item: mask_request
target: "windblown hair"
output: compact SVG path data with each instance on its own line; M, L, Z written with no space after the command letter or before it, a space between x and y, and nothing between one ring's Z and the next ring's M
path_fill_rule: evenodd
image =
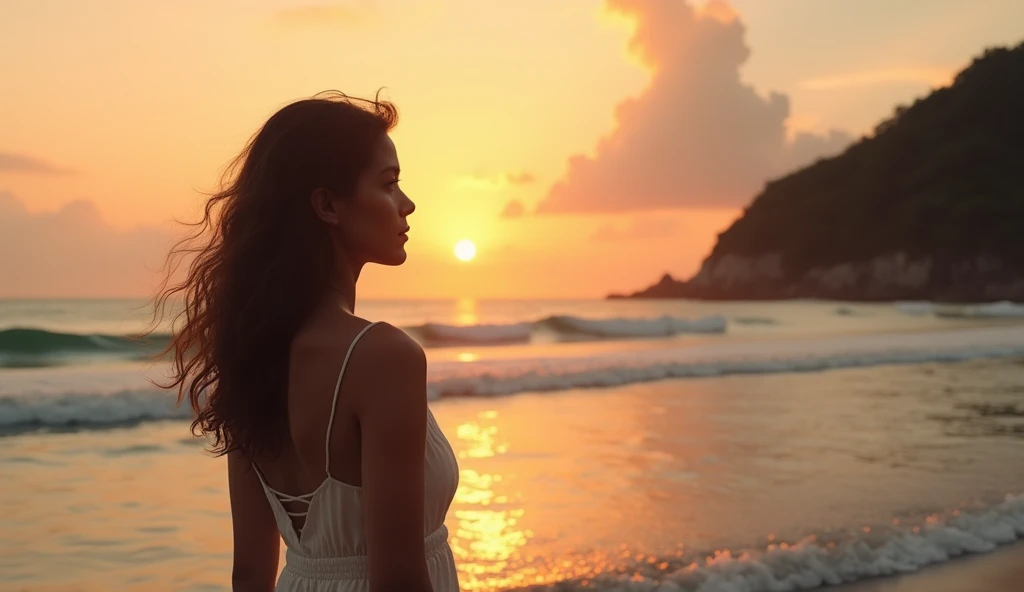
M191 431L212 438L212 451L218 455L237 452L249 459L279 452L288 435L287 387L291 341L328 288L334 261L326 225L314 214L309 197L320 187L342 197L351 196L362 173L368 168L376 143L397 124L397 110L389 102L351 98L337 91L288 104L271 117L227 168L219 191L208 198L200 221L186 224L191 230L168 253L166 274L154 301L153 327L171 315L172 340L161 356L173 355L171 382L159 386L177 390L179 405L187 398L196 415ZM177 284L171 280L184 258L189 260L187 275ZM180 310L169 316L168 309Z

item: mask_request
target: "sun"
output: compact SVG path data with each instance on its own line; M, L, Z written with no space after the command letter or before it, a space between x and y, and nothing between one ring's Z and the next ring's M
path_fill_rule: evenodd
M473 242L467 239L463 239L456 243L454 249L455 257L461 261L467 262L473 259L476 254L476 247Z

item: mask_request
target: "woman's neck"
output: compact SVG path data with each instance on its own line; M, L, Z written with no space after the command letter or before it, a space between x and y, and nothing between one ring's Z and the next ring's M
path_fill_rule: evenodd
M355 306L355 283L338 286L335 282L328 285L333 299L337 300L339 307L349 314L354 314Z
M356 285L360 271L362 266L354 266L344 259L339 257L332 279L328 283L328 288L340 299L340 304L348 314L354 314L356 301Z

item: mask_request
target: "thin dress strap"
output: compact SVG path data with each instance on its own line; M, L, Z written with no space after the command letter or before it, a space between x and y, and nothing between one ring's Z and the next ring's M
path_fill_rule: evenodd
M363 328L355 337L349 347L342 364L337 381L334 393L325 440L325 455L326 473L328 477L331 477L330 468L330 442L337 403L343 378L349 361L356 344L365 333L380 322L372 322Z

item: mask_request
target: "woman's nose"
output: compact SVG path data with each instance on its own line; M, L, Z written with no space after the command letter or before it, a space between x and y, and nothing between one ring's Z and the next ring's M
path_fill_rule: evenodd
M415 211L416 207L415 203L403 192L402 193L401 212L403 216L407 216L411 214Z

